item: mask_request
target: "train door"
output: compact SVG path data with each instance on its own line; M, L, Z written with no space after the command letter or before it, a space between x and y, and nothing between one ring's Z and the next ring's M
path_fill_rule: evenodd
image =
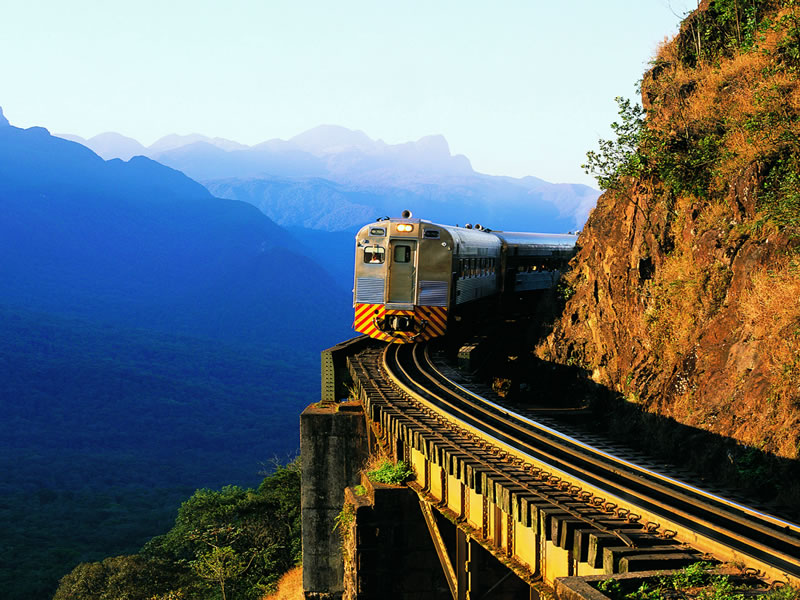
M416 240L399 239L390 241L389 289L388 298L388 303L407 304L413 304L415 300L416 280Z

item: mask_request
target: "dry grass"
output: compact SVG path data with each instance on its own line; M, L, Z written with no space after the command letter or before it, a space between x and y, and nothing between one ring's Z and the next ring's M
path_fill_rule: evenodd
M751 284L742 296L740 313L744 329L756 343L760 342L765 352L764 358L770 377L771 384L766 404L775 421L784 425L780 428L784 433L780 438L773 440L778 454L794 458L800 457L800 450L797 446L797 431L800 420L800 264L797 259L791 260L787 258L777 264L754 273L751 279Z
M364 472L370 472L378 469L387 461L394 463L389 457L382 453L383 452L378 451L378 452L370 454L364 467Z
M685 354L692 345L692 339L699 316L695 310L699 297L698 274L696 265L689 255L675 253L663 264L655 280L649 283L649 294L651 301L645 312L644 316L650 338L649 346L662 363L671 364L681 355Z
M724 238L731 230L729 209L722 203L705 206L694 225L694 235L687 240L679 240L676 248L660 265L654 278L646 284L646 295L649 299L644 315L651 350L659 357L659 362L663 365L675 364L693 352L697 337L704 324L716 314L727 300L732 271L726 263L713 256L698 257L694 244L706 231L713 231Z
M665 37L656 48L655 56L652 61L654 63L674 63L678 61L677 47L675 43L677 35Z
M780 262L753 273L750 279L751 284L741 298L741 315L743 323L750 326L758 326L766 331L781 332L793 326L800 326L800 267L796 259L792 260L787 257Z
M302 566L297 566L289 571L279 580L276 592L272 594L263 597L262 600L304 600L302 581Z
M649 116L649 128L669 140L696 140L711 135L718 143L718 158L708 166L712 172L709 192L720 192L749 166L771 158L788 144L799 146L800 134L797 130L797 116L800 112L800 85L796 70L776 66L775 51L788 34L786 26L765 30L758 44L748 51L739 52L731 58L715 62L702 62L693 66L682 63L678 57L678 38L667 41L659 48L654 63L660 67L656 78L646 82L645 92L654 98L654 111ZM800 8L787 8L782 10L777 19L794 11L800 17Z
M710 230L715 230L729 234L733 226L733 215L730 207L725 202L705 203L694 225L695 231L695 236L701 235Z

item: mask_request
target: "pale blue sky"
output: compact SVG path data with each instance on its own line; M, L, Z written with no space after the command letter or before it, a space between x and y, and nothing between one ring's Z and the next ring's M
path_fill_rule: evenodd
M0 7L0 104L11 123L23 127L41 125L55 132L89 136L113 130L148 144L167 133L200 133L252 144L276 137L285 139L319 124L339 124L395 144L431 134L444 134L453 152L467 155L480 172L518 177L530 174L554 182L594 182L579 167L598 138L609 135L608 125L616 116L615 95L635 96L635 86L660 42L677 31L678 17L697 4L696 0L505 0L307 1L231 0L126 0L9 0Z

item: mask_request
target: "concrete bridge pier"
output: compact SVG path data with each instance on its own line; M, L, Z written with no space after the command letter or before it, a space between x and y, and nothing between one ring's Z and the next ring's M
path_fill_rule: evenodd
M301 414L300 425L302 471L301 478L302 541L303 549L303 586L306 600L337 600L342 598L344 565L341 549L341 539L335 528L337 516L341 513L344 488L357 484L368 456L367 425L359 402L311 405Z

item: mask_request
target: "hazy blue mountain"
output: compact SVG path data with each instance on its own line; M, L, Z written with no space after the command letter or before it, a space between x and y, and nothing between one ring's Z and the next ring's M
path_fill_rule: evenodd
M403 209L410 209L416 216L446 224L480 223L494 229L551 232L563 232L579 229L595 202L598 193L590 187L574 184L551 184L534 178L516 179L477 175L467 178L452 178L390 186L350 184L316 179L297 180L281 178L233 178L204 181L206 187L219 197L243 200L256 206L277 223L286 227L303 227L333 231L349 229L383 216L399 216Z
M369 183L389 183L404 182L430 177L462 176L475 174L467 158L462 155L452 156L446 139L440 135L426 136L416 141L392 145L387 144L381 140L373 141L362 132L349 130L342 127L326 125L314 128L290 139L289 143L300 149L326 160L329 178L338 181Z
M206 141L199 141L184 146L150 154L153 159L181 171L191 177L211 179L233 177L289 177L300 178L325 176L328 172L325 162L319 158L301 150L269 142L248 149L227 151Z
M333 231L350 228L380 214L394 215L409 207L420 217L447 223L479 222L495 229L518 229L553 232L581 229L600 192L580 184L554 184L534 177L516 178L491 176L475 172L466 156L452 155L445 137L436 135L401 144L388 144L380 140L373 140L363 132L332 125L322 125L286 140L269 140L250 148L201 136L169 136L146 150L148 156L201 182L218 196L246 201L257 206L280 225Z
M249 203L220 199L182 173L142 156L105 161L82 144L51 136L44 128L20 129L9 125L0 112L0 415L0 512L6 546L15 548L11 560L0 560L0 586L8 600L44 600L52 597L58 579L82 562L135 552L145 540L167 529L179 504L194 488L258 483L260 470L275 456L284 460L298 448L297 413L318 398L319 350L352 335L351 280L342 257L353 252L351 242L330 260L341 267L336 280L308 256L322 256L323 232L290 234Z
M327 231L297 227L286 227L298 243L298 248L302 248L312 258L326 269L348 292L352 291L354 281L355 237L360 225L349 230L335 231Z
M138 155L153 157L158 154L186 146L198 143L208 144L226 151L241 150L249 147L223 138L211 138L198 134L181 135L173 134L162 137L147 148L137 140L114 132L105 132L87 139L77 135L60 133L55 136L82 144L87 147L106 160L116 158L127 160Z
M218 137L212 138L199 134L194 134L184 135L170 134L159 139L148 147L147 152L148 156L200 142L207 143L226 151L246 149L247 146L234 141Z
M4 115L2 109L2 107L0 107L0 127L5 127L10 126L9 122Z
M0 301L51 312L110 320L131 325L253 343L291 342L311 349L336 341L347 328L347 285L341 286L311 260L290 248L294 244L288 234L250 204L215 198L204 187L180 173L144 157L106 161L79 144L53 137L43 128L0 127L0 254Z
M105 132L97 135L87 140L79 136L67 134L56 134L58 137L79 143L91 149L102 158L106 159L119 158L123 160L128 160L134 156L147 154L147 149L135 139L112 132Z
M290 138L288 143L295 147L315 155L338 153L344 150L358 149L364 151L370 151L377 145L386 145L381 142L375 142L361 130L351 130L344 127L332 125L321 125Z
M209 158L207 148L195 142L164 150L149 148L148 155L164 164L180 170L196 180L206 180L224 177L255 177L270 176L304 178L313 177L322 178L337 182L379 184L418 181L422 178L472 175L474 172L465 156L452 156L444 136L426 136L415 142L391 145L379 140L374 142L362 132L329 125L315 128L288 140L270 140L256 146L230 151L225 159L219 154ZM212 162L222 159L224 164Z
M209 190L217 196L245 201L257 207L265 214L284 227L296 227L329 231L338 231L371 221L381 212L373 193L354 190L345 185L322 179L252 178L231 178L206 182Z

